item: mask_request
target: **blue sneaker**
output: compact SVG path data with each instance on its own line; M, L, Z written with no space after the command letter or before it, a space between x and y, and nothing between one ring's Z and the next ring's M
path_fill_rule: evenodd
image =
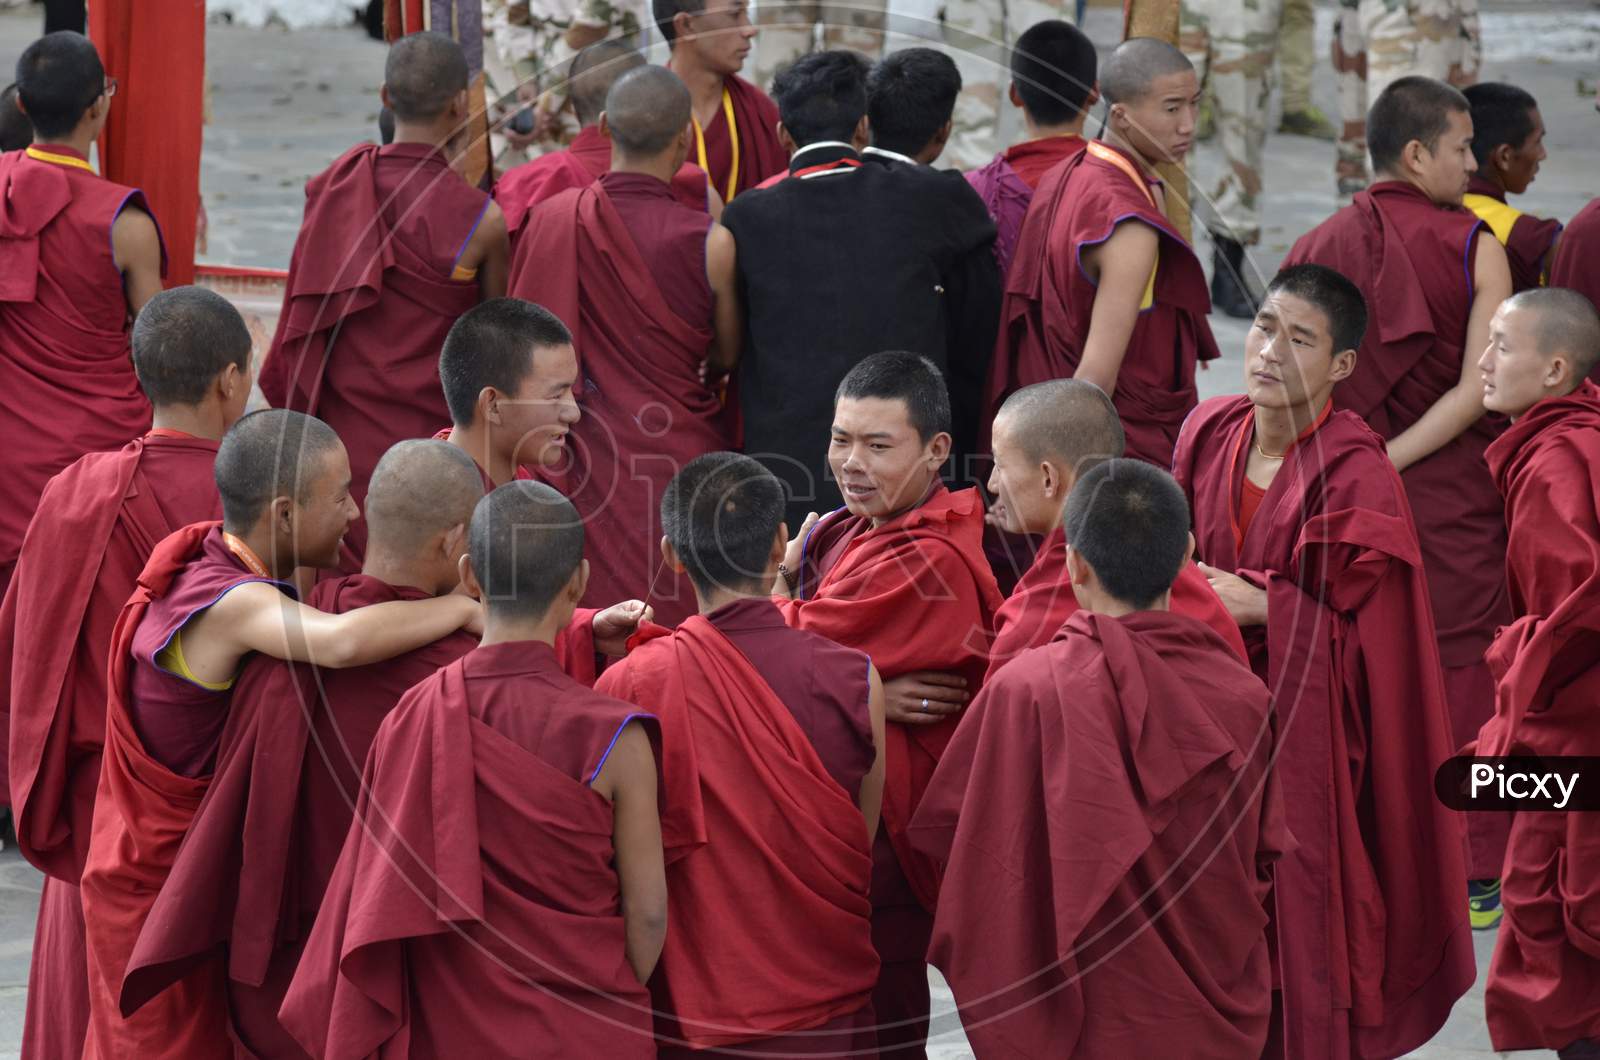
M1469 917L1472 930L1489 930L1498 926L1503 914L1500 901L1501 883L1499 879L1469 881L1468 887L1469 899Z

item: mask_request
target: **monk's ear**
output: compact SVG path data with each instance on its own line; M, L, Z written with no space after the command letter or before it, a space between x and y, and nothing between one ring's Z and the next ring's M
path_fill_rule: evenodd
M786 154L792 156L800 147L795 141L785 125L780 121L777 126L776 132L780 145Z
M782 563L788 547L789 537L786 521L780 523L769 551L768 565L770 569L774 569Z
M392 112L394 108L392 104L389 90L386 83L380 86L380 100L383 106Z
M1186 567L1193 559L1195 551L1196 542L1193 534L1191 531L1187 536L1185 551L1182 566Z
M461 586L464 591L473 598L482 602L484 595L483 591L474 571L469 554L463 553L458 563L458 572Z
M294 516L295 500L289 496L278 496L272 500L269 506L268 513L274 532L286 535L292 535L294 527Z
M1022 108L1023 103L1014 81L1008 87L1008 100L1013 107Z
M611 131L608 116L606 112L602 111L597 124L600 135L608 141L611 139Z
M1496 172L1503 172L1510 167L1515 150L1511 144L1500 144L1491 151L1488 160L1489 165Z
M1079 552L1069 545L1066 554L1066 562L1069 584L1081 601L1083 599L1082 592L1090 587L1093 582L1095 576L1092 568Z
M1334 354L1328 378L1330 383L1337 383L1350 377L1354 372L1357 359L1357 351L1353 349L1347 349Z
M584 557L580 562L568 584L568 591L571 602L575 605L583 596L586 591L590 574L590 568L589 561Z
M1546 389L1561 393L1570 391L1573 373L1572 359L1565 353L1557 353L1548 360L1542 382Z
M684 573L686 568L669 539L664 534L660 541L660 549L664 564L671 571L678 574Z
M870 121L867 115L863 114L857 124L851 138L852 145L859 151L871 143Z
M1080 113L1085 114L1101 100L1101 94L1097 81L1091 88L1082 105Z
M1400 156L1403 165L1413 171L1421 171L1425 166L1427 157L1432 153L1420 140L1410 140L1403 148Z
M947 144L953 131L953 118L945 122L936 133L930 146L935 143L941 147Z
M935 470L943 466L949 456L952 443L951 436L945 432L938 432L928 444L927 452Z
M499 391L492 386L481 389L477 401L477 413L480 422L493 423L498 422L499 413L498 406Z

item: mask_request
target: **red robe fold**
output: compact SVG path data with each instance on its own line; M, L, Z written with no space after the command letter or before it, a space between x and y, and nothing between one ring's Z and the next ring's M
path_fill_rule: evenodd
M68 148L51 144L36 149L63 161L42 161L21 151L0 155L0 319L0 443L6 454L6 472L0 496L0 593L8 581L30 519L47 481L86 453L120 448L149 428L152 411L134 373L129 346L129 310L112 247L111 228L126 206L149 210L140 191L104 179L70 162L82 162Z
M1127 454L1168 468L1179 427L1198 399L1194 376L1196 363L1220 356L1206 319L1211 307L1205 274L1190 245L1148 198L1145 189L1159 182L1137 183L1119 167L1084 150L1052 169L1039 186L1021 229L1005 288L1000 333L991 365L987 399L991 413L1014 391L1037 382L1074 375L1089 332L1096 288L1079 265L1084 248L1106 242L1120 222L1136 220L1152 226L1161 238L1149 302L1139 315L1118 374L1113 401L1126 431ZM1131 157L1103 143L1094 146L1117 153L1131 167L1138 167Z
M1079 135L1046 137L1017 144L995 156L990 163L966 173L966 179L979 195L996 225L995 255L1002 274L1006 273L1013 258L1022 225L1037 188L1050 169L1081 151L1086 143Z
M1590 381L1569 396L1541 401L1524 414L1488 450L1489 466L1506 500L1510 529L1508 571L1515 622L1501 630L1488 656L1499 687L1496 714L1482 730L1475 752L1480 755L1600 756L1594 711L1600 700L1600 501L1600 388ZM1485 1005L1491 1039L1496 1050L1560 1049L1581 1038L1600 1039L1600 899L1593 884L1600 872L1600 826L1593 813L1519 812L1514 818L1502 886L1504 916L1489 973Z
M352 495L361 505L372 470L389 447L400 440L427 436L449 418L438 376L438 358L445 336L458 317L480 301L477 281L455 278L452 271L490 203L487 195L464 182L439 151L424 144L396 143L381 148L367 143L353 148L307 184L305 217L290 261L284 304L273 343L259 375L262 392L273 405L317 415L335 429L348 450L352 473ZM350 557L359 562L365 546L365 522L356 522L347 536Z
M1269 622L1244 630L1253 666L1272 692L1278 743L1275 774L1283 788L1287 823L1298 847L1278 865L1274 895L1277 954L1284 1020L1284 1054L1295 1059L1398 1056L1430 1040L1476 976L1464 894L1462 823L1433 796L1433 774L1454 749L1416 533L1407 499L1379 438L1351 412L1335 412L1288 453L1241 540L1236 514L1255 411L1247 397L1223 397L1199 405L1181 435L1172 470L1190 499L1199 558L1267 589Z
M974 1052L985 1057L1259 1056L1267 1037L1272 1002L1268 926L1269 863L1289 846L1276 787L1266 781L1272 747L1267 689L1215 633L1196 620L1164 612L1140 612L1117 618L1079 611L1050 643L1007 666L986 685L948 750L911 830L917 844L947 865L928 959L946 974Z
M724 86L731 103L738 142L738 170L731 192L729 186L734 156L732 139L724 111L720 106L712 120L702 132L706 161L701 167L706 171L711 186L725 202L771 178L785 173L789 167L789 157L778 138L776 129L780 119L776 104L758 87L737 75L724 77ZM689 162L699 164L698 142L690 145Z
M547 153L509 170L496 183L493 196L504 214L513 249L517 244L532 210L541 203L566 190L587 187L611 168L611 141L595 126L585 126L565 149ZM705 209L708 203L706 173L695 165L684 163L670 184L677 199L689 207Z
M279 1019L309 1053L327 1060L369 1056L485 1057L536 1054L579 1057L654 1057L648 992L638 983L625 957L624 924L613 857L611 804L588 787L622 728L632 720L654 720L565 678L548 647L526 642L480 647L412 689L380 727L364 771L356 816Z
M1045 538L1032 564L994 616L994 636L986 679L991 679L997 670L1028 650L1048 643L1079 608L1067 576L1065 532L1059 527ZM1240 659L1248 659L1240 630L1196 565L1190 562L1181 569L1173 585L1170 600L1171 611L1201 620L1219 635Z
M1371 320L1352 376L1335 387L1334 406L1355 412L1387 441L1408 429L1459 379L1463 356L1475 359L1482 351L1463 351L1472 303L1476 240L1489 231L1470 210L1436 204L1409 183L1386 181L1376 184L1296 243L1284 265L1314 263L1334 268L1354 282L1367 297ZM1401 474L1419 534L1456 746L1469 742L1493 712L1493 684L1482 659L1497 627L1510 621L1503 570L1506 542L1503 504L1486 469L1484 451L1505 421L1487 415L1460 436ZM1508 817L1503 814L1474 813L1468 816L1470 878L1496 878L1504 857Z
M651 990L659 1008L671 1015L658 1023L666 1035L702 1048L750 1042L819 1026L866 1007L879 969L872 943L868 892L872 863L861 811L829 772L790 711L735 645L702 616L684 621L672 635L645 644L601 677L596 689L652 711L661 721L664 794L662 817L671 928ZM788 1044L803 1052L810 1043L796 1036Z
M32 1056L80 1055L88 1023L86 961L78 886L87 852L105 732L106 662L115 622L154 546L178 527L221 515L212 473L216 442L173 433L152 433L116 452L88 455L52 480L41 497L0 615L0 703L8 714L9 752L15 759L10 797L20 850L46 877L33 955L23 1048Z
M1548 285L1552 287L1564 287L1579 291L1593 303L1600 307L1600 274L1591 266L1600 250L1600 198L1592 200L1579 211L1562 231L1549 272ZM1590 380L1600 385L1600 363L1590 373Z
M686 322L666 300L604 189L598 185L563 193L535 209L512 266L510 294L546 306L571 327L582 374L579 396L584 413L570 435L571 461L561 469L540 474L570 499L585 521L591 577L584 601L593 605L633 598L649 600L663 624L672 625L697 609L689 580L665 569L660 557L660 497L675 473L700 454L732 447L723 427L721 404L699 375L713 336L708 326Z

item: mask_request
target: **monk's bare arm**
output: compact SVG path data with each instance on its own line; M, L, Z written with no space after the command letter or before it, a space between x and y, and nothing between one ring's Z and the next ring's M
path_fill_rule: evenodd
M714 222L707 237L706 250L707 277L714 297L714 337L708 353L708 367L713 375L732 371L737 364L742 341L743 317L737 283L737 253L735 241L730 231Z
M335 615L299 603L265 582L237 586L185 627L184 654L191 669L203 679L226 680L247 653L257 652L282 660L314 664L329 668L347 668L382 661L433 642L479 621L479 604L462 593L425 600L385 602Z
M112 242L115 265L123 273L125 296L131 316L136 316L146 302L162 291L161 270L161 245L157 228L151 216L137 207L129 205L120 212L112 226Z
M1082 357L1074 374L1075 378L1093 383L1109 395L1114 394L1119 371L1140 311L1140 305L1152 270L1156 264L1160 238L1153 227L1138 221L1125 221L1117 226L1110 238L1098 246L1084 251L1082 262L1097 286Z
M885 694L879 673L874 666L869 670L869 714L874 748L876 753L873 765L862 781L858 801L866 823L869 847L875 839L880 822L885 770Z
M482 300L503 297L507 291L509 267L509 245L505 218L498 204L491 201L458 262L463 268L475 268Z
M1397 469L1402 470L1424 459L1463 433L1484 415L1482 378L1477 366L1478 359L1488 344L1489 323L1498 307L1512 292L1512 282L1505 252L1498 240L1484 233L1476 241L1474 272L1475 288L1458 382L1441 396L1414 424L1389 442L1387 451Z
M667 928L667 893L657 794L657 770L648 737L638 723L628 723L591 787L613 803L613 842L625 928L627 957L641 985L648 980L660 957Z
M707 210L713 221L719 222L725 207L725 202L715 188L709 178L706 182L706 202Z

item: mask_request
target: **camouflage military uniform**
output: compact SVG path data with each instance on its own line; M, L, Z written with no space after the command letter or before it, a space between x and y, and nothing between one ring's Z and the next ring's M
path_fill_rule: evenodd
M817 26L821 25L822 49L846 49L859 52L874 61L883 53L887 0L847 0L836 5L814 0L759 0L754 15L759 30L746 76L765 90L770 89L773 77L784 68L816 47Z
M1262 188L1262 160L1271 83L1284 0L1184 0L1181 10L1180 45L1213 98L1215 128L1225 167L1220 179L1205 190L1201 213L1209 213L1209 230L1247 245L1260 241L1259 198Z
M1465 87L1476 80L1481 53L1477 0L1341 0L1333 45L1333 64L1339 80L1342 127L1336 167L1340 193L1348 196L1368 183L1364 116L1372 103L1390 83L1406 75L1425 75Z

